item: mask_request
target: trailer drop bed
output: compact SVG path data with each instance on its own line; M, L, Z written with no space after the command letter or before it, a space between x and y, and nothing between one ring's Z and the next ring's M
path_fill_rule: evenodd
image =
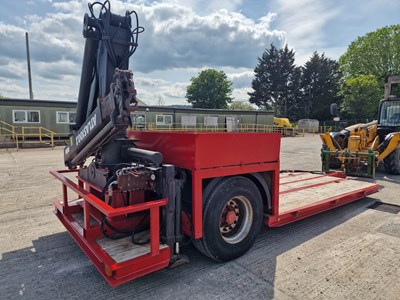
M212 133L166 132L129 132L128 137L135 140L138 148L157 151L164 155L164 163L174 165L177 171L183 169L190 174L188 181L191 194L185 196L191 203L190 209L181 211L177 223L181 224L180 231L196 241L202 239L210 222L205 220L208 216L207 203L212 185L214 191L220 186L224 187L224 182L237 178L244 182L249 178L258 180L257 185L248 180L251 185L265 195L264 207L260 206L261 212L253 211L252 214L261 214L264 223L271 227L281 226L359 199L378 191L378 184L349 179L342 173L334 173L327 175L303 172L295 173L279 173L279 160L280 135L276 133ZM87 181L79 176L77 170L50 171L62 183L63 199L54 203L55 213L82 249L109 283L114 286L166 267L171 264L173 255L177 252L174 244L163 241L159 231L163 225L163 209L167 208L172 200L167 197L119 207L112 207L100 197L103 188ZM142 245L133 244L130 238L110 239L104 236L102 229L105 218L120 227L138 226L128 216L148 211L148 230L142 234L150 241ZM238 206L227 213L222 213L220 217L225 229L241 218L243 213ZM231 198L239 204L246 204L241 194Z
M290 172L280 174L279 197L279 213L276 215L270 215L267 219L267 224L272 227L281 226L317 213L363 198L379 190L378 184L356 180L346 178L344 174L340 172L333 173L326 175L317 173L305 172L290 173Z

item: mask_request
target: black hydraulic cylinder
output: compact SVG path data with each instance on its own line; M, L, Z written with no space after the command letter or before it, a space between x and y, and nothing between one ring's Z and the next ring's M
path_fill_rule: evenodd
M181 224L182 212L182 188L183 184L182 180L178 180L174 178L175 184L175 242L181 242L182 240Z
M162 238L171 248L176 241L176 213L178 213L176 209L176 194L175 171L175 167L172 165L162 165L163 179L163 197L168 198L168 202L166 206L162 208L162 220L163 224L162 229Z
M129 161L149 162L154 164L158 166L162 163L163 159L163 155L159 152L152 151L148 150L140 149L133 147L127 147L129 148L125 148L124 154Z
M85 42L85 46L82 67L80 85L77 105L76 118L75 122L78 128L80 128L86 120L88 113L88 104L92 101L88 100L89 98L92 82L94 78L96 59L96 52L98 48L98 40L87 38ZM93 109L91 106L89 109Z

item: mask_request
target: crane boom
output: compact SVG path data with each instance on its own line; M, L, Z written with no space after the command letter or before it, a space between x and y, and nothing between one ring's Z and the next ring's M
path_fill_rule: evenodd
M145 29L139 26L136 12L127 12L123 17L110 12L110 1L102 3L96 2L89 5L90 15L85 13L83 25L83 35L86 40L82 68L75 124L71 125L71 132L69 142L64 151L65 164L71 169L81 166L89 156L96 155L107 143L116 138L123 139L125 130L131 125L130 113L137 107L136 91L134 85L132 72L128 70L129 64L129 58L135 51L137 47L138 34ZM133 31L131 14L135 14L136 25ZM98 16L96 16L94 10L100 5Z

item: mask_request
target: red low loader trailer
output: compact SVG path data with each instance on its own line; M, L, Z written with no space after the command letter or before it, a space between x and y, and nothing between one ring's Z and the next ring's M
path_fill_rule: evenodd
M379 184L349 179L342 173L333 173L328 175L313 173L280 173L280 133L216 133L148 131L127 131L127 138L136 144L136 156L144 155L148 158L155 153L162 154L162 164L146 166L141 162L123 164L105 186L95 184L93 178L101 175L89 166L81 166L77 169L50 172L62 182L63 199L54 203L55 213L78 244L112 287L166 267L176 265L184 260L179 247L183 241L191 239L198 250L219 262L228 261L244 254L251 247L264 223L270 227L278 227L365 197L378 191Z

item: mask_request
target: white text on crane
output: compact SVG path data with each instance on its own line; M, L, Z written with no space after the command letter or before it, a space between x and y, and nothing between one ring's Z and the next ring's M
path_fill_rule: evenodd
M76 145L79 145L86 136L93 130L96 125L96 119L97 115L95 113L86 125L85 125L76 137Z

